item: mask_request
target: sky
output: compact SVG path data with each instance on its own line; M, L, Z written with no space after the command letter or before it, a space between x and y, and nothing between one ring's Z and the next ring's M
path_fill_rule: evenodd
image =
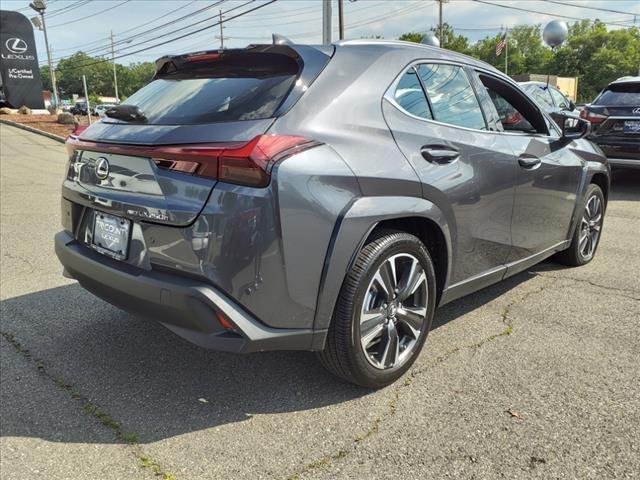
M219 11L223 11L223 32L225 47L243 47L251 43L270 43L273 32L284 35L299 43L319 44L322 39L322 0L314 0L240 0L48 0L45 17L54 63L80 49L95 55L111 55L109 36L113 30L116 61L123 64L154 60L163 55L218 48L220 44ZM577 19L598 19L610 23L609 28L621 28L635 24L640 27L640 0L449 0L444 6L444 20L473 41L498 34L502 28L520 25L545 24L555 18L571 23ZM375 36L393 39L406 32L425 32L438 23L438 8L436 0L344 0L345 39ZM0 0L2 10L17 10L31 18L36 13L28 8L29 0ZM36 30L35 34L40 64L47 63L43 32ZM338 40L338 17L337 0L333 0L333 40Z

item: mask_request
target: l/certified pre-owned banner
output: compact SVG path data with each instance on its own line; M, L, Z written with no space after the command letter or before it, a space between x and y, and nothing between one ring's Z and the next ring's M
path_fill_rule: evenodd
M17 12L0 10L0 71L2 88L5 95L6 102L14 108L18 108L24 105L30 108L40 109L44 108L41 79L34 37L33 28L28 18Z

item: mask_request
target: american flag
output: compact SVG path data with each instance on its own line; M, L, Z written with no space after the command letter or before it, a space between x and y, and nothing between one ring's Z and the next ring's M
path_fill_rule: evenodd
M507 32L505 31L501 37L500 41L496 44L496 46L495 50L496 56L500 56L507 43Z

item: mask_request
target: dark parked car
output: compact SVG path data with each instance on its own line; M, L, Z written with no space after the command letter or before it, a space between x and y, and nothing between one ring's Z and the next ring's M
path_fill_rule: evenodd
M569 99L558 89L552 85L547 85L547 83L534 81L520 83L521 87L532 97L560 124L568 116L574 118L579 118L579 111L573 101Z
M612 166L621 167L640 168L640 77L624 77L613 82L606 87L591 104L585 106L581 113L581 117L590 121L592 125L592 132L589 138L603 150Z
M294 349L318 351L321 362L337 376L367 387L381 387L395 381L415 361L429 332L435 308L524 270L551 256L571 266L587 264L596 254L609 192L609 168L599 150L584 138L589 123L579 119L576 129L562 131L516 83L489 65L442 49L402 42L361 40L320 47L278 44L159 58L154 80L69 142L69 168L62 190L63 230L55 237L56 252L66 272L88 290L125 310L155 319L179 335L200 346L235 352ZM520 127L501 118L495 102L521 118Z
M78 102L73 106L71 107L69 111L74 115L88 115L87 104L86 102Z

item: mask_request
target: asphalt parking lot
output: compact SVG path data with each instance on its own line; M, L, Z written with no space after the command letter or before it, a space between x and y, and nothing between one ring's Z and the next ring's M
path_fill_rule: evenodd
M63 278L53 250L53 234L59 230L59 194L66 161L63 144L4 125L0 129L1 293L1 444L1 479L167 479L252 478L300 479L371 478L538 478L595 479L640 478L640 171L616 172L598 257L587 267L566 270L550 262L440 309L425 349L413 369L395 385L374 393L336 381L319 366L313 354L282 352L239 356L198 349L153 322L136 319L83 291L75 282Z

